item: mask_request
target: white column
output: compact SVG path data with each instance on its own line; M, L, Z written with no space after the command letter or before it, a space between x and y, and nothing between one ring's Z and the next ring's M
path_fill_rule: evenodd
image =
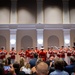
M11 0L11 13L10 20L10 24L17 24L17 0Z
M70 29L63 29L64 37L64 46L70 46Z
M10 29L10 51L13 46L16 51L16 33L17 29Z
M37 24L43 24L43 0L37 0Z
M41 45L42 47L43 45L43 29L37 29L37 45L40 50Z
M63 24L69 24L70 23L69 20L69 0L63 0Z

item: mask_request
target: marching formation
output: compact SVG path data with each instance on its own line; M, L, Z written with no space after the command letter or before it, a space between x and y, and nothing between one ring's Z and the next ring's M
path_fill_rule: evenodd
M35 47L35 49L33 48L29 48L28 46L27 50L22 49L18 52L17 53L15 49L14 51L14 47L8 52L6 51L8 50L6 50L2 47L0 51L0 61L2 61L5 57L6 59L6 55L9 54L11 59L11 63L14 63L15 59L15 55L19 55L19 56L24 58L28 60L28 61L34 58L34 56L33 56L35 53L38 54L38 58L40 58L44 61L48 60L50 57L58 57L63 59L64 61L66 56L67 56L68 61L67 61L69 65L69 58L70 56L74 56L75 58L75 47L69 48L71 47L66 47L62 46L61 48L55 49L53 48L55 47L50 47L49 49L49 46L47 50L45 50L43 46L42 46L40 50L39 51L38 47Z

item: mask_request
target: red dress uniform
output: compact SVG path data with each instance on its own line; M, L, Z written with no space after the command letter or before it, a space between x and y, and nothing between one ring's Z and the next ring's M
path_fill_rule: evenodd
M27 50L25 51L26 57L30 57L30 50Z
M65 54L64 50L59 50L60 56L60 58L65 58Z
M68 48L67 53L67 58L68 60L67 61L70 66L70 57L72 53L72 50L69 50Z
M72 51L71 56L74 56L75 58L75 50L73 50L73 53Z
M48 51L46 50L43 51L47 54Z
M41 52L37 49L36 49L33 51L39 55L39 52Z
M11 54L11 59L15 59L15 55L17 55L17 54L16 50L11 50L9 53L10 56Z
M70 57L72 53L72 50L67 50L67 56Z
M54 54L57 54L57 50L53 50Z
M57 55L60 59L60 55L61 55L58 51L57 53Z
M19 53L20 57L25 57L25 53L22 49Z
M29 55L30 59L34 58L34 52L35 54L34 50L30 50Z
M2 50L0 50L0 59L4 59L2 57Z
M49 50L50 58L51 56L55 57L53 50Z
M38 46L37 48L36 46L34 51L37 55L38 54L39 57L39 52L41 51L38 50Z
M2 57L3 59L6 58L7 52L7 50L2 50Z
M47 54L46 56L47 53L44 51L40 51L39 55L40 59L41 57L43 61L46 61Z

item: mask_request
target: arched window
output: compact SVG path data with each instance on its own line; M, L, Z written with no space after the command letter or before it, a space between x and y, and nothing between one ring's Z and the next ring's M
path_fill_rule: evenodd
M59 47L59 38L57 36L53 35L49 37L48 40L48 46L55 46Z
M2 47L6 48L6 38L4 36L0 36L0 49Z
M28 36L24 36L21 41L21 48L22 46L25 50L29 47L33 47L33 41L31 37L27 35Z

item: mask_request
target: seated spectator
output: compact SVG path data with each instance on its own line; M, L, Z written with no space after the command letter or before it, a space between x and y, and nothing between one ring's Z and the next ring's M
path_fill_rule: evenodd
M51 57L50 58L51 62L49 64L49 73L53 72L55 69L54 64L56 60L59 60L59 57L54 58L53 56Z
M48 75L48 71L49 73L48 69L48 65L44 62L41 62L37 64L36 67L36 75Z
M25 72L21 71L20 71L18 75L26 75Z
M39 64L41 62L42 62L44 61L40 58L38 58L36 62L36 64L35 66L31 68L31 73L34 74L36 73L36 65Z
M20 66L18 62L15 62L13 65L14 68L17 75L18 75L18 74L20 71Z
M18 75L20 71L20 67L19 63L15 62L15 63L10 65L10 69L8 74L6 75Z
M54 57L52 56L48 58L50 59L45 62L49 65L47 66L50 66L50 64L54 59Z
M54 63L55 71L52 72L48 75L69 75L68 72L64 71L64 63L62 59L58 59L60 60L55 60Z
M0 62L0 66L2 69L4 65L2 65L4 64Z
M75 75L75 66L74 68L74 72L71 73L71 75Z
M10 69L7 75L16 75L15 69L11 63L10 68Z
M20 68L24 66L24 62L25 62L23 57L21 57L20 62Z
M8 65L12 64L11 63L11 57L8 57L7 59L8 61Z
M36 52L34 55L34 58L29 61L29 63L31 66L31 68L35 66L38 56L38 54Z
M71 75L72 72L74 72L75 63L75 59L72 55L70 58L70 65L69 65L65 67L65 71L66 71Z
M18 73L18 75L26 75L25 72L21 71ZM6 75L17 75L16 73L12 73L10 72Z
M31 70L30 65L28 62L26 65L21 68L21 71L25 72L25 74L31 74Z
M63 60L64 62L64 67L68 66L68 65L65 60Z
M7 75L8 71L9 73L10 66L8 64L8 59L7 58L3 60L3 63L4 67L3 65L5 75Z
M0 75L4 75L4 70L3 65L4 64L0 63Z
M0 75L6 75L4 74L4 70L1 66L0 68Z

